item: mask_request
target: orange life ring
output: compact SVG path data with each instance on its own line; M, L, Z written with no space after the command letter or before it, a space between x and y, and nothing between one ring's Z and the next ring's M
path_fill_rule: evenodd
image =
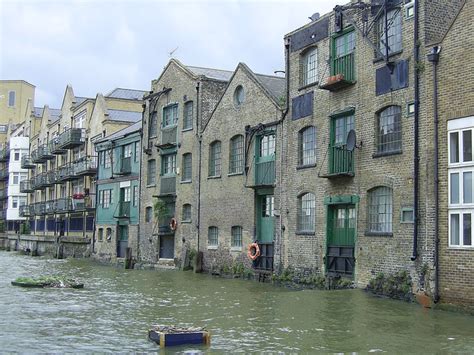
M171 218L170 223L169 225L171 230L174 231L177 229L177 220L175 218Z
M252 260L256 260L260 255L260 249L258 243L254 242L254 243L249 244L247 253L248 257Z

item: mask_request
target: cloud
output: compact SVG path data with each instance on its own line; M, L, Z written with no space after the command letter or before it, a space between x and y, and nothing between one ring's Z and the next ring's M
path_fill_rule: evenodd
M2 1L0 5L0 78L5 79L24 79L37 86L36 106L48 104L52 107L60 107L66 83L71 83L77 96L95 97L97 92L106 93L118 86L149 90L151 80L156 79L170 58L169 53L178 47L173 55L185 64L233 70L241 60L257 72L271 74L275 70L284 68L283 39L285 34L307 23L310 15L318 10L322 14L333 9L336 0L320 1L193 1L189 0L165 1L73 1Z

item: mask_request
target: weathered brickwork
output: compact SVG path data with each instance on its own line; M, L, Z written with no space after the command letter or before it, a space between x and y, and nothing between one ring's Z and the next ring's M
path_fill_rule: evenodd
M156 264L163 258L167 264L170 257L179 259L184 244L189 248L197 249L197 216L199 168L199 142L201 130L221 95L226 84L225 78L230 77L230 72L222 71L214 72L206 76L207 70L203 68L186 67L173 58L158 79L152 82L152 92L157 93L166 88L171 89L158 97L156 102L151 99L147 100L143 125L143 148L141 173L140 218L140 262L146 264ZM175 102L178 108L177 131L177 144L170 148L165 147L157 148L162 142L161 131L163 116L163 108ZM163 193L161 184L165 181L162 175L162 155L166 153L176 154L176 169L171 178L175 177L175 191L170 193ZM153 209L157 200L167 203L170 210L168 214L177 220L177 228L174 232L169 230L169 218L157 219L153 216L148 222L146 218L147 207ZM183 154L192 153L192 173L191 180L183 181ZM193 101L192 128L183 129L184 104ZM157 137L149 137L150 111L150 104L155 105L157 113ZM151 159L156 161L156 183L148 183L148 163ZM185 204L191 205L191 220L182 222L182 211ZM162 254L165 237L168 244L166 248L170 248L169 243L172 243L172 253L160 258L160 246ZM212 74L218 74L216 79Z
M201 172L202 176L201 195L201 214L199 250L204 252L204 267L208 270L212 269L218 258L215 254L224 249L230 252L233 260L246 260L247 245L257 239L256 230L256 198L257 190L253 189L255 169L255 136L245 140L245 148L247 152L247 159L242 166L240 172L231 173L229 158L231 154L231 139L238 135L246 138L246 127L254 127L260 124L267 124L280 121L282 114L282 110L274 98L265 93L265 89L259 80L246 65L241 63L237 68L203 133L202 142L202 157ZM220 141L221 173L217 176L209 176L210 145L215 141ZM232 227L242 227L242 241L241 246L231 246L231 233ZM208 242L208 232L210 227L218 227L218 246L211 246ZM240 85L243 89L245 98L241 104L237 105L235 101L236 90ZM276 150L278 155L280 133L277 127L276 136ZM284 81L283 77L275 80Z

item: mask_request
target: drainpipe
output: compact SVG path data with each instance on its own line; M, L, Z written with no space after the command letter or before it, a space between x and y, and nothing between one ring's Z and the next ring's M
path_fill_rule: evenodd
M414 93L415 97L414 108L415 112L414 113L414 220L413 243L413 250L411 260L415 261L418 256L417 246L418 248L418 234L419 206L418 200L419 196L419 71L416 66L419 62L419 23L418 4L418 0L414 0L414 62L415 66L414 75Z
M197 211L197 252L201 251L200 250L200 229L201 207L201 182L202 176L201 172L202 156L202 137L199 131L200 127L199 123L201 117L199 109L200 91L201 82L198 82L196 86L196 136L198 140L198 176Z
M137 261L141 260L140 259L140 227L141 205L140 200L139 198L138 205L138 215L137 238ZM140 135L140 153L142 152L143 148L143 123L145 118L146 104L145 102L144 104L142 104L143 111L142 112L142 119ZM139 161L139 177L138 182L139 180L138 192L140 196L142 189L142 181L141 176L142 178L142 154L140 154Z
M281 125L281 137L280 150L279 189L279 208L280 212L279 223L279 262L280 268L282 263L282 252L283 228L282 213L283 203L282 199L283 193L283 186L282 182L283 174L283 137L284 121L289 111L290 87L289 89L290 83L289 78L290 62L289 58L290 54L289 47L290 49L290 39L289 37L285 39L285 67L286 89L286 107L282 114L282 118L279 122Z
M434 262L435 268L435 279L434 302L436 303L440 300L439 291L439 242L440 244L439 235L439 181L438 146L438 138L439 134L438 127L439 120L438 107L438 90L437 67L439 60L439 54L441 50L441 46L435 46L427 56L428 61L433 64L433 74L432 78L433 84L433 105L434 127L434 187L435 225L434 237L435 239Z

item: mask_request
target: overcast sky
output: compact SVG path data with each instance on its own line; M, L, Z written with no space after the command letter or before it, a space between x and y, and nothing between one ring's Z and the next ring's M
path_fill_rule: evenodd
M98 92L105 94L116 87L150 90L150 81L157 78L170 58L170 52L174 51L173 57L188 65L234 70L239 62L245 62L256 73L273 74L274 70L284 70L283 47L283 35L309 22L308 17L317 12L324 14L332 10L335 5L347 2L339 0L252 0L241 1L223 0L134 0L80 1L0 0L0 79L22 79L36 85L35 105L60 108L66 84L71 84L77 96L95 97Z

